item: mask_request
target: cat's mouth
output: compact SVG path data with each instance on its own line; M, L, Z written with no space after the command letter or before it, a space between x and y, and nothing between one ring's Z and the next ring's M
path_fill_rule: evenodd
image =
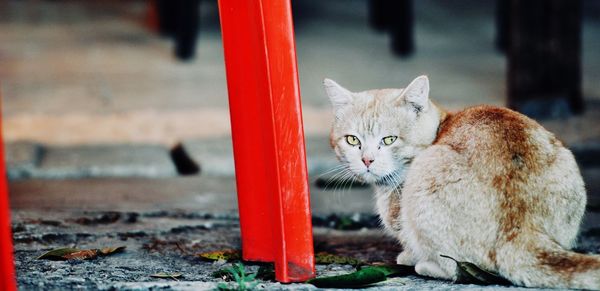
M375 184L379 182L380 176L379 176L375 174L374 175L372 171L364 171L366 172L356 175L359 180L364 183L371 184Z
M403 170L397 170L384 175L379 175L375 174L371 171L364 172L358 177L365 183L372 184L380 186L397 186L402 184L401 174Z

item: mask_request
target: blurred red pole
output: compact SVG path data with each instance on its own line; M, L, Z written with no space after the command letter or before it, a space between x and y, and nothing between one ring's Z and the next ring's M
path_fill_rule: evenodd
M239 210L244 260L275 261L276 279L282 282L303 281L315 276L311 217L299 88L290 0L254 0L250 1L220 0L219 4L227 77L235 161Z
M0 290L7 291L16 290L15 274L14 269L12 240L10 220L9 198L8 187L6 176L6 165L4 159L4 141L2 137L1 106L0 107ZM1 104L2 97L0 93L0 102Z

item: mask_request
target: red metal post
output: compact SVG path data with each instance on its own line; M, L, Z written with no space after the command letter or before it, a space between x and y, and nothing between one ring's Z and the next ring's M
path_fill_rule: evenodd
M11 232L10 217L9 199L8 186L6 176L6 167L4 159L4 145L2 137L2 127L1 116L0 118L0 290L11 291L16 289L15 274L14 270L12 238ZM1 100L1 93L0 95L0 102Z
M275 261L276 279L282 282L304 281L315 276L311 217L304 140L290 0L219 0L219 6L226 67L231 118L243 252L244 259L258 261Z

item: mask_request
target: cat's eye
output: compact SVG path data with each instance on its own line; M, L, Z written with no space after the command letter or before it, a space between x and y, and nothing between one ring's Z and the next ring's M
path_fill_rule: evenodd
M398 136L387 136L382 139L383 144L386 145L390 145L396 141L397 137Z
M354 146L360 145L360 141L356 136L352 135L347 135L346 138L346 142L351 145Z

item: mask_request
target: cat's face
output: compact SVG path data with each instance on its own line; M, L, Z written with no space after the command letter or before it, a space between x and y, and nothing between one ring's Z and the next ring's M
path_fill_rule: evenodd
M404 89L389 89L373 90L355 93L348 91L333 81L326 78L324 84L334 108L335 118L331 135L331 144L341 162L355 177L364 182L383 184L398 184L402 183L406 169L417 152L432 142L439 123L439 115L436 115L428 98L429 86L427 77L421 76Z

